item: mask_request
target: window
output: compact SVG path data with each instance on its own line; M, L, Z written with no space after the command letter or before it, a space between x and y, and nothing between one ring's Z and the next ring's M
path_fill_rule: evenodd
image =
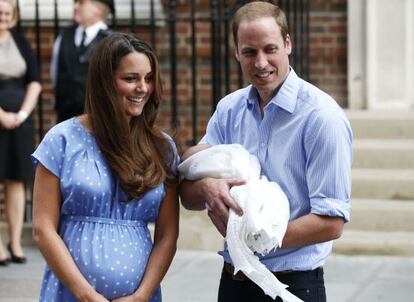
M151 16L151 0L134 0L135 19L137 23L148 23ZM55 15L54 0L38 0L39 8L39 18L42 24L45 23L49 23L53 22ZM19 0L20 18L23 22L30 22L34 20L36 15L35 6L36 1L32 0ZM72 20L73 16L73 0L58 0L58 18L64 23ZM131 18L131 0L114 0L115 4L117 21L127 20ZM154 14L155 18L163 18L164 16L163 8L161 0L152 0L154 7Z

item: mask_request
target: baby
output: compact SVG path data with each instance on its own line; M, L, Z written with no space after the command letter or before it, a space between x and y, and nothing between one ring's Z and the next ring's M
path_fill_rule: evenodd
M183 178L190 180L194 180L206 177L229 179L234 178L246 180L260 179L260 164L256 156L249 154L247 150L242 146L238 144L218 145L213 146L208 144L200 144L191 147L186 150L181 157L182 161L178 168Z
M191 181L207 177L226 179L242 179L247 181L245 185L235 186L230 189L230 194L243 210L243 216L239 216L231 210L227 227L227 234L226 239L228 251L235 268L234 273L240 270L255 283L263 289L265 293L274 298L278 295L289 296L290 293L286 291L286 285L279 282L276 278L260 261L254 253L265 255L281 245L290 216L288 199L277 183L268 181L266 177L260 175L260 164L256 156L252 155L240 144L216 145L200 144L187 149L182 156L182 161L178 168L181 177Z
M182 162L189 158L191 156L197 153L206 149L210 148L213 145L207 144L197 144L199 145L195 145L188 148L187 149L181 156L181 160Z

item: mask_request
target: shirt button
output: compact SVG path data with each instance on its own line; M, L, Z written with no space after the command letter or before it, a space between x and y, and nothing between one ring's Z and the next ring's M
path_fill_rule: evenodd
M267 145L264 143L262 143L261 146L263 148Z

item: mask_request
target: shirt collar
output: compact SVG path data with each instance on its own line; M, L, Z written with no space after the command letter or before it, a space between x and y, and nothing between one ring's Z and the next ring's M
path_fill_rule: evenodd
M105 30L109 27L102 21L98 21L98 22L92 25L85 28L81 26L78 26L76 30L76 37L77 35L76 45L79 45L81 41L83 31L87 32L86 33L85 44L83 45L88 45L97 35L100 30Z
M285 110L290 113L293 113L296 107L297 100L299 92L300 84L300 79L295 72L292 67L291 67L288 75L286 79L283 83L278 92L269 102L266 106L273 104ZM258 94L257 90L254 86L250 85L247 96L247 102L252 105L258 102Z

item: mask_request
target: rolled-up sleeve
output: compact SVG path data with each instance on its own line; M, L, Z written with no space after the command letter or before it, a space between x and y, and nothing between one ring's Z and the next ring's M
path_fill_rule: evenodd
M349 123L344 114L337 111L324 110L316 112L311 116L305 137L305 148L307 156L306 169L306 177L308 185L311 213L320 215L342 217L347 223L350 219L351 176L352 154L352 131Z

